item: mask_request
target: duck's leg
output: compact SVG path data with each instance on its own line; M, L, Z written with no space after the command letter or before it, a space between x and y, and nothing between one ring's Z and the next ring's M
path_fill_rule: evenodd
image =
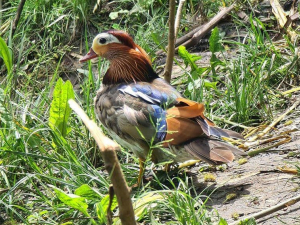
M139 164L140 168L139 169L139 173L137 185L140 186L142 182L145 168L145 159L141 158L139 158Z

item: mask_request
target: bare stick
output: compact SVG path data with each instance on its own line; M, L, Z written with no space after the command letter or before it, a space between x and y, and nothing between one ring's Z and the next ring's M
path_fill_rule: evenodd
M97 144L100 149L105 165L106 169L111 176L111 181L113 185L114 191L116 195L119 207L119 215L122 225L131 225L136 224L135 217L128 187L124 177L118 160L116 155L116 151L120 149L119 145L104 135L100 129L95 122L89 119L89 118L82 109L75 101L71 99L68 102L70 106L74 111L82 120L94 138Z
M251 215L244 218L236 222L229 224L232 225L236 225L240 223L241 221L250 219L251 218L258 219L271 214L282 209L292 205L300 201L300 195L297 196L292 198L291 198L275 206L262 211Z
M166 64L164 72L164 79L170 84L172 71L174 52L175 54L175 29L174 25L175 15L175 0L169 0L169 28L168 47L168 51L167 55Z
M185 0L180 0L179 3L177 10L175 22L175 40L176 40L180 24L180 22L182 11L183 6L185 2Z
M235 4L235 3L230 6L225 8L222 10L212 19L193 35L192 38L182 44L184 46L189 47L194 45L198 43L200 39L210 31L218 22L234 8ZM176 50L178 49L177 47Z
M12 27L12 38L16 30L20 17L21 14L25 3L27 1L25 0L21 0L17 10L16 15L13 22Z
M226 8L225 8L221 11L210 21L206 24L198 27L181 37L176 40L175 45L176 49L175 50L177 51L179 46L182 45L189 47L191 45L185 45L185 44L190 42L194 37L197 33L201 32L201 36L198 37L198 41L217 24L220 20L234 8L235 4L232 4L230 7ZM162 50L160 50L156 52L156 55L159 55L165 52Z
M175 47L177 47L188 40L193 37L193 35L203 27L203 25L200 26L194 29L188 33L181 37L177 39L175 43ZM159 55L165 52L162 50L160 50L156 52L156 55Z

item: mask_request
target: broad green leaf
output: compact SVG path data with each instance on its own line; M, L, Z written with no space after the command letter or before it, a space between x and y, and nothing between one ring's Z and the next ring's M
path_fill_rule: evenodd
M223 48L221 44L220 43L220 37L218 27L215 27L212 31L211 35L209 39L209 49L212 53L216 53L217 52L222 51Z
M118 16L118 12L110 12L109 16L111 20L112 19L113 20L117 18Z
M105 211L107 211L107 210L109 203L110 196L108 195L106 195L106 196L102 198L101 203L101 204ZM114 196L111 207L111 210L113 210L117 207L118 203L116 197L117 196Z
M198 67L195 63L195 61L196 61L202 58L202 56L199 56L194 54L190 54L186 49L184 46L179 46L178 51L179 56L183 59L186 66L190 65L191 67L191 72L196 71L198 71Z
M3 60L6 66L8 73L10 73L12 68L12 56L11 51L7 46L4 40L0 37L0 56Z
M146 214L148 214L150 210L148 209L154 208L157 204L157 202L162 201L164 198L164 196L160 194L158 194L154 192L149 192L142 196L141 196L133 202L134 213L137 220L142 220ZM117 225L121 225L121 222L119 218L118 218L114 220L114 224Z
M50 185L54 190L59 200L61 201L72 208L77 210L83 213L84 215L89 217L88 210L87 212L88 205L86 202L85 198L81 197L77 195L71 194L67 194L60 189L55 187L55 186Z
M120 12L121 13L127 13L130 11L126 10L121 10L117 12L111 12L109 15L110 19L114 20L114 19L118 18Z
M227 221L224 219L222 218L221 217L218 225L228 225Z
M110 197L111 196L107 195L103 198L102 198L101 202L97 203L96 205L96 209L97 215L100 221L100 224L105 223L107 223L106 219L107 211L109 205L109 201ZM117 201L116 196L114 196L113 201L111 206L111 210L114 210L117 206L118 205Z
M254 218L249 218L251 219L246 219L242 221L239 222L239 225L256 225L257 224Z
M87 198L85 199L94 200L100 200L102 197L103 196L98 193L87 184L84 184L80 186L80 187L75 190L74 194L78 195L79 196Z
M205 89L206 87L208 90L212 88L212 89L217 90L217 82L210 82L210 81L205 79L204 82Z
M56 132L58 131L64 138L70 131L72 129L66 125L69 117L71 113L71 109L68 103L69 98L70 99L74 99L74 93L72 85L70 81L66 81L64 84L61 78L57 81L53 94L53 98L50 109L49 125L52 130Z

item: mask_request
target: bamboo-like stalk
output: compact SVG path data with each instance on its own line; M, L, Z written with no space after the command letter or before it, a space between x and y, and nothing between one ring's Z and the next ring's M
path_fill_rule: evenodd
M90 120L83 110L75 101L71 99L68 102L70 106L73 110L81 119L89 130L91 134L94 138L101 152L104 161L105 167L108 172L111 176L110 176L113 187L114 192L117 198L119 209L119 215L122 225L132 225L136 224L134 212L133 207L130 196L130 192L122 172L116 153L116 151L120 149L119 145L112 140L105 136L97 125L94 121Z

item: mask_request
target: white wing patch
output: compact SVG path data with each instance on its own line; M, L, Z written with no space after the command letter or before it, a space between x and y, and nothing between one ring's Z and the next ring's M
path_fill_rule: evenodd
M126 88L122 88L118 89L120 91L125 94L126 93L134 97L138 98L138 97L152 104L156 104L161 102L159 100L149 96L139 91L133 91L131 87L130 86L126 86Z

